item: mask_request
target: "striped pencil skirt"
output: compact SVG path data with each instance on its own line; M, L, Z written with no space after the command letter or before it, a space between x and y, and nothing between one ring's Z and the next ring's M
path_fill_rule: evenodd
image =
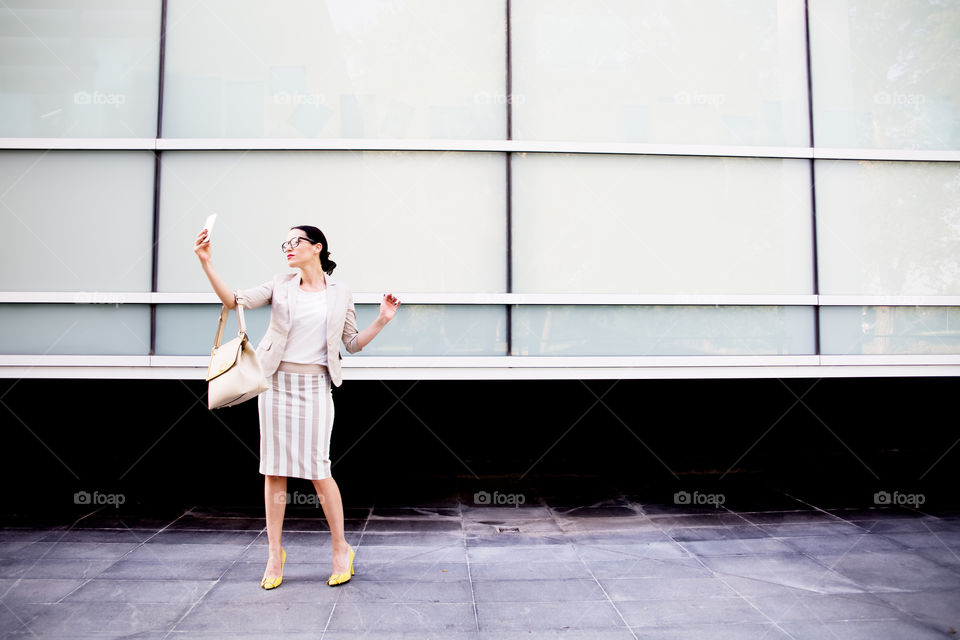
M260 431L260 473L266 475L319 479L331 477L329 450L334 414L330 377L322 365L305 365L282 362L279 369L270 379L270 388L258 396Z

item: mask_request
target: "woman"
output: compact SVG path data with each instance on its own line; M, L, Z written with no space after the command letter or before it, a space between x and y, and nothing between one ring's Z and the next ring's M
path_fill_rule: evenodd
M330 470L329 445L334 413L330 384L341 385L340 340L352 354L366 346L393 317L401 302L390 293L384 296L377 319L364 330L358 332L352 294L347 286L328 277L337 264L330 260L327 240L318 228L306 225L292 227L281 247L289 266L298 272L276 275L271 281L252 289L232 291L212 266L210 242L205 228L197 236L194 249L215 292L228 308L234 308L240 299L246 309L271 304L270 325L257 348L258 359L271 387L258 397L260 424L260 471L265 477L265 505L269 548L267 565L260 587L271 590L281 584L286 554L280 545L288 476L312 480L332 534L333 570L327 582L331 587L351 580L355 552L345 540L341 494Z

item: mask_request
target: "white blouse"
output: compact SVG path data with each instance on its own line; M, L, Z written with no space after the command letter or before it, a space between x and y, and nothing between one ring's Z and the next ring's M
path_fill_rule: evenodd
M326 327L327 315L326 290L315 292L305 291L298 287L295 314L289 334L283 358L287 362L327 365Z

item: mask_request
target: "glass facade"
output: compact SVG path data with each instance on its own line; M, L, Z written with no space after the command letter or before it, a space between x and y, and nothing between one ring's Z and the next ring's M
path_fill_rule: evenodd
M501 99L505 80L505 3L486 0L427 0L379 2L288 0L281 3L241 2L234 0L169 0L164 103L164 136L178 137L464 138L498 138L506 133L506 118Z
M745 145L806 145L809 141L803 0L725 0L706 2L695 0L610 0L599 6L590 0L519 0L512 3L514 135L517 139Z
M218 313L191 245L207 215L218 213L212 249L218 270L232 288L252 287L287 269L278 248L290 226L310 223L325 230L339 278L354 290L361 327L373 320L381 293L397 292L406 304L390 327L359 356L403 368L403 358L498 358L504 372L525 357L596 367L606 357L960 356L956 327L960 288L960 81L955 66L960 2L905 0L608 0L504 0L262 3L249 0L60 0L46 3L8 2L0 6L0 313L5 330L0 355L207 356ZM258 341L269 319L269 309L248 313L251 337Z
M11 0L0 7L0 112L0 137L62 137L153 138L157 132L157 108L161 3L155 0L65 0L38 3L34 0Z

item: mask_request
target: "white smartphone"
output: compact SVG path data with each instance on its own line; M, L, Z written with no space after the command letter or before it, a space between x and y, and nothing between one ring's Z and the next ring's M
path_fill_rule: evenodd
M215 213L208 216L203 228L207 230L207 236L206 240L209 241L212 234L212 230L217 217L217 213Z

